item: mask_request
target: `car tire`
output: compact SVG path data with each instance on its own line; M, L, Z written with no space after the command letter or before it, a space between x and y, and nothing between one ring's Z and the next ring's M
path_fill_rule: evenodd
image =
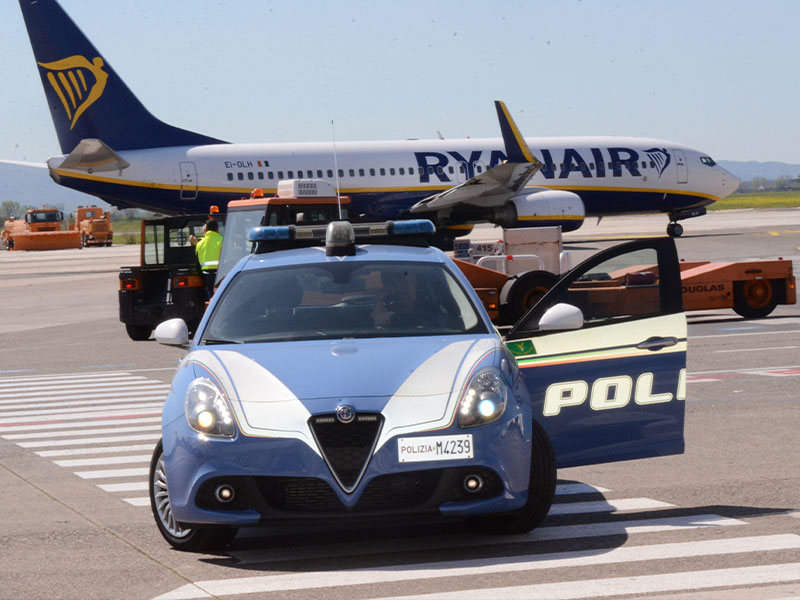
M126 323L125 325L127 334L131 340L138 341L145 341L149 339L153 329L150 325L137 325Z
M164 468L164 458L161 440L155 448L151 461L148 484L151 508L156 523L161 534L170 545L179 550L188 551L197 551L208 550L223 547L233 540L237 533L237 529L231 527L197 526L187 527L175 520L171 508L167 486L167 480Z
M468 526L481 533L496 534L514 534L525 533L537 527L548 514L554 497L557 477L555 454L548 435L538 422L533 421L532 450L528 496L525 505L519 509L505 513L470 518L466 520Z
M558 281L558 276L546 271L528 271L506 282L500 296L506 301L502 308L503 324L514 325Z
M734 284L734 303L733 308L736 313L746 318L761 318L766 316L772 312L777 306L777 297L775 287L772 281L765 279L755 279L736 283Z

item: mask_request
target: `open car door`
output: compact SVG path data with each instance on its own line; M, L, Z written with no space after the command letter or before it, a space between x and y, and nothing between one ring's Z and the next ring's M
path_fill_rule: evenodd
M516 359L534 404L534 415L548 433L554 446L558 468L682 453L686 380L687 327L682 305L680 274L676 249L671 237L632 241L600 252L566 274L506 335L506 344Z

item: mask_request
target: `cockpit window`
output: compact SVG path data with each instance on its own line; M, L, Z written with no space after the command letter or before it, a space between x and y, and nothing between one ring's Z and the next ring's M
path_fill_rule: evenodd
M715 167L716 163L713 159L707 156L701 156L700 159L701 163L710 167Z

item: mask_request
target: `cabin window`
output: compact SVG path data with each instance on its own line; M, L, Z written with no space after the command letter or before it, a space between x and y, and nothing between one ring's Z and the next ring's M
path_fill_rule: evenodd
M386 174L385 168L380 168L380 174L381 176L385 176Z
M282 171L278 171L277 174L279 180L283 180L284 178L283 174L284 175Z
M258 173L257 171L257 177L259 180L263 180L264 178L264 173L259 171Z
M428 170L428 174L430 175L434 173L433 167L432 166L428 166L427 168Z
M323 176L323 171L320 169L318 169L317 172L317 178L322 178Z
M396 175L395 174L395 168L390 168L389 170L389 174L392 176Z
M404 175L405 173L405 169L401 167L400 169L399 167L399 175Z
M354 177L355 176L355 172L354 169L349 169L348 172L350 177Z
M329 178L333 178L333 170L329 169L327 171L327 177Z
M248 180L254 180L254 173L252 172L248 172Z
M459 173L464 174L466 170L465 167L464 163L459 163L459 168L458 166Z
M365 172L363 168L361 168L357 171L359 172L359 176L363 177L365 174Z
M476 167L475 168L477 173L482 173L483 169L484 168L480 165L476 165Z
M242 172L238 172L237 175L237 179L241 181L242 180L244 180L244 173Z
M594 162L590 162L589 164L589 168L590 170L594 170L595 169L595 165Z
M651 160L650 163L650 168L656 168L655 162Z
M424 168L422 167L418 167L418 173L419 175L423 175L424 173ZM409 173L412 174L414 170L413 167L409 169ZM428 167L431 168L433 167Z
M271 171L269 171L268 174L268 178L269 180L273 180L274 178L274 173Z
M374 168L370 168L369 170L370 176L375 176L375 172L376 173Z
M614 166L614 164L613 162L609 162L608 164L608 168L609 170L613 170Z
M454 174L454 168L453 166L449 166L448 168L448 172L451 174Z
M646 169L647 167L647 161L642 161L641 165L643 169Z
M227 175L227 180L229 181L233 181L234 179L233 173L232 172L228 172Z

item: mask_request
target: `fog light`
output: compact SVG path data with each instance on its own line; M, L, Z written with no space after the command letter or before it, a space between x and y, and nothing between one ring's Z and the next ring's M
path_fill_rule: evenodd
M479 492L483 489L484 485L483 479L480 475L474 474L470 474L464 478L463 483L464 490L468 493L475 494Z
M234 488L227 484L222 484L217 487L215 491L215 497L219 503L229 503L234 499L235 493Z

